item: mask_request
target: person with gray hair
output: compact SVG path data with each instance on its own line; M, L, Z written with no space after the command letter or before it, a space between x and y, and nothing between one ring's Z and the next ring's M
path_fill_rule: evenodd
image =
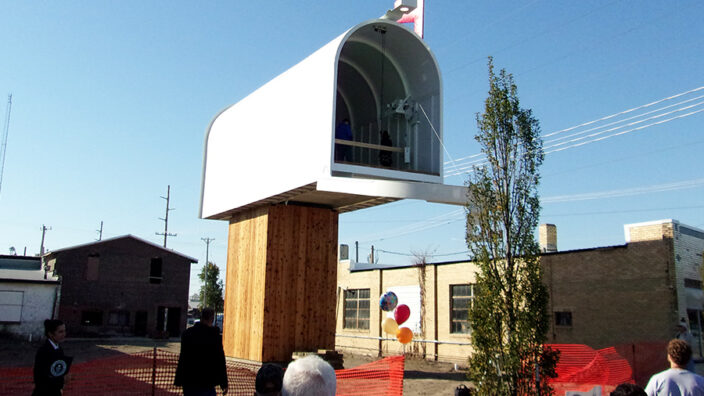
M331 365L316 355L308 355L308 356L298 359L290 363L284 374L282 390L282 396L334 396L336 392L336 377L335 372Z

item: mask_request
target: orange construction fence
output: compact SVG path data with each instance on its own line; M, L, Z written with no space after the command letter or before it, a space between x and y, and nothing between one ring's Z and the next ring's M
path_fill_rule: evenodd
M153 350L99 359L73 365L71 369L71 379L65 386L63 395L175 395L182 394L182 389L173 385L178 355L173 353L154 348ZM403 395L404 356L394 356L353 368L336 371L337 377L337 395ZM258 364L232 361L227 361L229 385L228 395L243 395L250 396L254 394L256 373L260 367ZM31 394L33 387L32 367L21 367L17 368L0 368L0 395Z
M665 342L650 342L646 343L627 344L596 350L581 344L552 344L548 346L560 351L560 358L556 370L558 377L550 381L558 396L566 391L587 391L597 386L601 386L603 394L607 394L620 383L629 382L644 386L652 374L666 369ZM143 352L113 356L73 365L71 369L72 379L66 385L64 395L163 395L182 394L181 389L173 385L178 354L154 348ZM354 368L337 370L337 395L403 395L404 356L392 356ZM19 367L15 368L0 368L0 395L21 394L30 394L33 388L32 367ZM235 361L227 361L231 395L252 395L258 364Z
M624 344L597 350L581 344L553 344L548 346L560 351L560 358L556 370L558 377L550 382L558 395L568 390L577 391L587 391L597 386L601 386L603 394L607 394L620 383L635 383L644 387L652 375L668 368L666 357L666 348L667 342L640 342L642 343Z

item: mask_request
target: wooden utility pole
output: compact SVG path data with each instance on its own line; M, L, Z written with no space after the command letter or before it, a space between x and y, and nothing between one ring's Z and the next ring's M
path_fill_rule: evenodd
M53 229L51 227L47 227L44 225L42 225L42 235L40 247L40 257L43 257L44 255L44 244L46 231Z
M44 270L44 279L47 279L47 274L48 268L45 263L44 260L44 247L45 235L47 230L51 230L51 227L47 227L44 225L42 225L42 235L40 249L40 261L42 265L42 269Z
M168 221L169 211L174 210L173 208L169 208L170 196L170 184L167 187L167 196L165 197L161 196L161 198L166 200L166 205L165 218L158 218L163 221L165 224L163 233L156 232L155 235L164 235L164 241L163 245L165 249L167 246L167 236L177 236L177 234L172 234L168 232Z
M209 262L209 246L210 242L214 241L216 239L207 237L205 238L201 238L206 244L206 259L205 264L207 265Z

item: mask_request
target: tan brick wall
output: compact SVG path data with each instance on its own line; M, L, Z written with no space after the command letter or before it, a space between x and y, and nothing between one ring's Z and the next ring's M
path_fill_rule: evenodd
M699 273L704 247L704 241L694 241L676 233L672 222L630 227L631 243L627 245L544 254L541 258L545 282L551 296L549 311L551 327L548 333L548 343L578 343L600 348L624 344L667 341L674 335L680 315L680 305L684 298L682 277L678 273L701 277ZM465 362L472 350L470 345L456 345L451 343L470 343L469 335L450 334L450 285L474 283L476 268L471 262L428 265L426 318L426 340L439 340L438 344L427 343L426 358L444 361ZM380 336L378 297L387 287L418 284L416 268L407 268L350 272L347 261L338 267L338 284L343 287L356 288L370 288L371 302L370 331L358 332L342 329L342 296L338 304L337 335ZM346 338L337 336L336 348L376 355L380 349L382 354L400 353L402 349L398 342ZM570 311L573 323L571 327L554 326L554 311ZM675 249L688 264L677 266Z
M349 260L338 262L338 280L336 318L336 333L344 337L336 336L336 349L349 352L368 355L377 356L379 349L379 341L372 338L380 336L379 330L380 328L377 304L375 300L380 294L380 271L367 271L352 273L349 270ZM343 329L344 309L344 290L349 289L366 289L370 289L370 326L369 330L357 330ZM351 338L353 337L367 337L365 338Z
M639 225L625 226L629 228L630 240L626 242L634 242L645 241L660 240L664 238L673 238L673 223L654 223L656 224Z
M583 343L595 348L601 348L626 343L667 340L674 334L677 317L677 299L673 286L674 266L671 253L671 240L660 239L632 243L622 246L543 255L541 259L545 275L544 279L551 296L550 306L551 324L548 340L554 343ZM572 313L572 327L554 326L555 311L568 311Z
M349 261L342 261L338 268L338 296L336 349L372 355L390 355L403 353L403 347L396 339L388 340L369 339L379 337L389 338L393 336L382 334L381 326L382 312L378 304L379 296L388 289L394 287L419 285L417 268L411 267L392 269L379 269L349 272ZM423 318L425 330L424 340L441 342L415 342L420 338L417 334L415 341L406 346L406 352L412 351L429 359L434 359L438 355L438 360L464 363L471 352L471 346L454 344L459 343L466 344L470 342L469 335L450 334L450 285L474 283L475 266L469 263L456 263L458 264L426 265L425 315ZM370 329L367 331L343 329L344 301L344 288L351 289L370 289Z
M557 251L557 230L555 225L551 224L541 224L539 227L539 244L541 252L552 252Z

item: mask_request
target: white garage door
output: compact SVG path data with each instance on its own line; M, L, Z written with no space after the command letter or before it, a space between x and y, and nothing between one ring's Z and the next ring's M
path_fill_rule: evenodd
M0 290L0 322L14 322L18 323L21 321L21 317L23 300L23 291L6 291Z

